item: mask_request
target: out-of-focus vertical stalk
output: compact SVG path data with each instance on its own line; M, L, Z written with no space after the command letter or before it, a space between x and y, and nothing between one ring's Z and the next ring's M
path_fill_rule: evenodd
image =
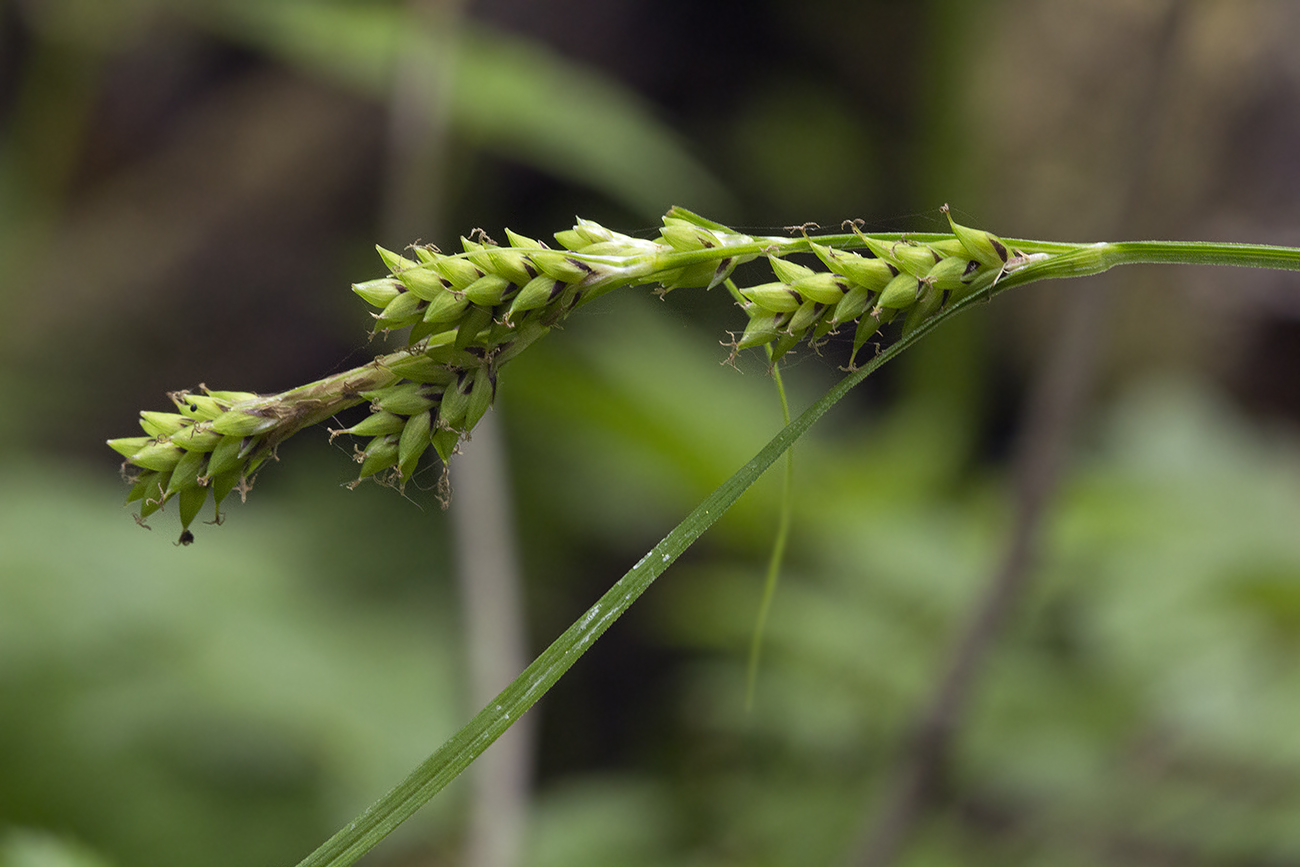
M444 170L447 146L447 132L454 81L459 21L463 13L464 0L408 0L406 5L412 22L419 22L419 29L404 33L398 45L389 111L388 161L382 217L384 238L390 243L406 243L418 237L437 237L444 198Z
M81 34L63 35L34 8L27 16L35 37L19 74L6 129L0 132L0 266L8 278L0 286L0 295L10 313L0 334L15 333L30 323L20 289L28 284L25 269L44 267L50 258L45 251L53 244L82 150L93 101L99 89L106 50Z
M456 570L461 593L469 687L467 697L472 708L484 705L528 663L518 560L515 547L509 482L502 439L496 419L491 412L477 426L473 440L454 460L452 517ZM395 241L440 237L440 209L444 200L448 118L456 65L457 35L466 0L408 0L407 10L422 26L404 40L399 51L391 99L389 153L384 220L384 238ZM471 802L462 863L468 867L510 867L518 862L526 820L531 777L531 724L522 720L477 762L471 773Z

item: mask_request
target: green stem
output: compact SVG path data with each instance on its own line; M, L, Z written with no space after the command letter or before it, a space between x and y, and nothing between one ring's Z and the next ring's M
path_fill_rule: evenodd
M786 451L778 523L765 577L763 591L751 641L747 675L745 705L747 711L752 710L756 692L763 640L783 561L792 521L793 505L794 452L792 447ZM774 382L780 401L784 425L789 425L791 420L788 400L778 366L774 365L772 371Z
M1278 270L1300 270L1300 249L1289 247L1230 243L1196 242L1139 241L1106 244L1107 255L1112 265L1133 264L1197 264L1262 268Z

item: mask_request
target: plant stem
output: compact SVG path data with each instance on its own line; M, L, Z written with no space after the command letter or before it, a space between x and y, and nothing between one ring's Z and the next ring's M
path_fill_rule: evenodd
M762 594L751 641L746 682L745 709L751 711L754 703L764 635L780 574L791 526L793 509L794 452L792 447L786 451L785 456L780 505L777 527L765 576ZM788 400L778 365L774 365L771 371L780 401L784 425L789 425L791 420Z

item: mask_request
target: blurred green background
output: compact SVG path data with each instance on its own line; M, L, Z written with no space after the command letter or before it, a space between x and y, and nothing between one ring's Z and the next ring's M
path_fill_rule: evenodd
M0 0L0 867L293 864L402 776L473 714L452 523L434 502L435 467L403 496L370 484L349 492L349 447L312 431L287 444L247 501L179 549L174 511L134 527L106 438L135 435L139 409L166 409L165 391L199 385L274 392L365 361L373 351L366 308L347 287L382 272L372 244L442 243L478 226L544 238L579 215L646 236L673 203L755 230L860 217L879 230L941 230L939 204L1003 236L1083 241L1142 237L1300 243L1300 5L1263 0L990 0L690 2ZM522 837L504 862L475 857L471 785L461 779L369 857L368 865L831 865L865 863L920 715L1008 545L1026 405L1082 294L1103 295L1088 398L1060 435L1068 458L1027 579L971 686L971 698L893 859L898 864L1300 864L1300 286L1293 275L1167 266L1021 290L955 320L836 409L797 447L792 547L772 613L753 710L745 711L745 666L779 505L777 479L766 478L644 597L530 715L536 737L524 755ZM537 652L780 427L779 407L760 357L728 369L720 340L744 321L722 293L627 291L594 303L504 373L497 410L521 560L525 648ZM801 353L786 368L796 410L840 376L843 345Z

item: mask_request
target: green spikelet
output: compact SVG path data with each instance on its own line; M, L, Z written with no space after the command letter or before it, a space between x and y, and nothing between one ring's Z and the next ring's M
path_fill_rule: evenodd
M440 295L447 291L447 283L436 271L432 265L426 265L409 268L395 275L409 292L417 297L426 301L432 301Z
M207 471L210 476L215 476L237 468L242 463L241 452L244 442L244 438L236 436L224 436L221 441L213 450L210 456Z
M438 419L439 427L456 430L465 430L462 426L467 412L470 400L469 396L474 380L473 375L468 373L461 373L458 381L447 389L439 406Z
M1006 265L1009 257L1008 247L1001 239L989 232L969 228L958 224L953 219L949 208L946 203L941 209L948 221L953 232L971 258L988 267L1000 270Z
M878 306L891 309L901 309L909 307L917 301L923 284L919 278L905 272L899 274L888 283L876 302Z
M400 477L404 481L410 478L420 458L430 444L430 435L432 427L432 412L427 410L411 417L405 424L401 431L398 443L398 454L397 461Z
M495 397L496 380L494 371L488 364L484 364L475 369L462 423L464 431L470 431L475 427L491 405Z
M798 309L802 302L798 294L789 286L782 282L774 282L740 289L741 295L758 307L767 312L774 313L789 313Z
M377 317L375 326L376 330L391 330L406 327L414 324L422 318L425 301L412 292L402 292L386 305L382 313Z
M520 313L542 307L549 303L558 293L559 288L563 285L553 278L542 274L524 283L514 298L509 309L508 318L513 320L518 318Z
M439 272L450 282L453 289L459 291L464 291L474 282L483 276L485 272L477 267L467 259L456 256L444 256L438 258L434 263Z
M398 460L399 437L395 435L386 435L373 438L361 454L361 468L357 479L363 479L394 466Z
M151 411L142 411L140 424L142 429L152 437L169 437L192 423L190 419L178 413L171 413Z
M179 500L184 542L191 540L188 529L210 492L218 510L231 491L246 493L255 474L299 430L369 401L373 412L353 426L330 432L364 438L358 454L362 478L385 472L389 480L408 480L430 444L445 463L493 404L500 369L584 304L622 286L713 287L724 280L748 319L743 332L727 344L733 351L766 346L776 360L806 341L815 346L835 328L855 322L852 359L893 318L902 321L902 335L913 335L950 303L1050 254L1013 252L995 235L955 224L945 206L954 236L920 242L890 235L888 241L855 232L816 237L750 237L679 208L669 211L656 238L634 237L583 219L555 235L556 247L506 229L504 247L480 231L460 240L465 252L447 255L432 247L415 247L406 255L377 247L386 274L351 285L353 292L371 306L377 332L409 327L406 349L277 395L201 389L171 393L175 412L142 412L139 423L145 435L107 441L134 469L129 502L138 502L141 520L172 499ZM729 279L738 265L764 257L774 275L771 281L739 288Z

